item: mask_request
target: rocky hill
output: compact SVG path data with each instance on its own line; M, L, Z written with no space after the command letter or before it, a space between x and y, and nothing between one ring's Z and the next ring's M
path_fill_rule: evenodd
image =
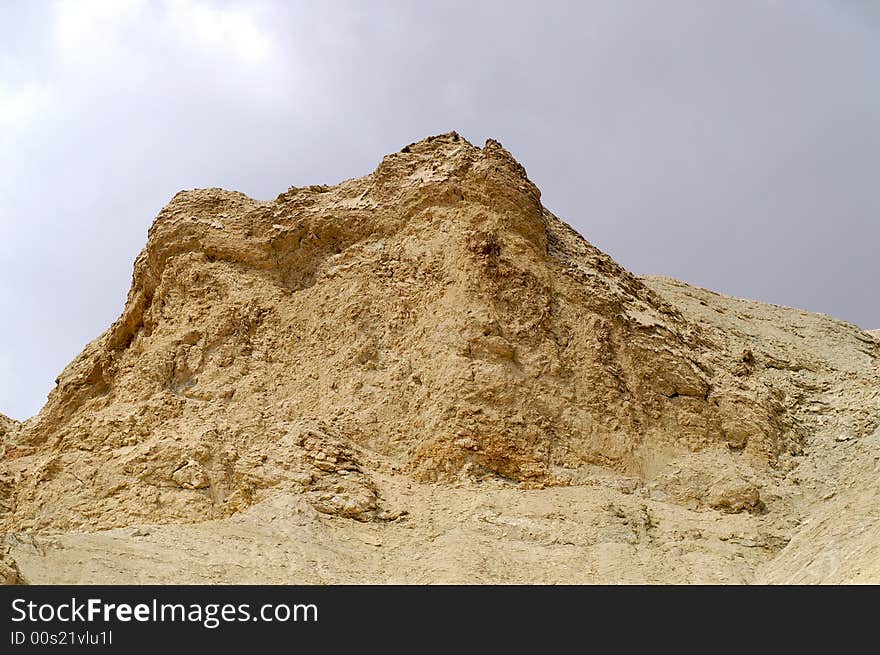
M806 312L720 296L670 279L633 277L544 208L523 167L495 140L479 149L454 133L419 141L384 159L373 174L331 187L292 188L267 203L218 189L181 192L158 214L136 266L123 315L62 372L42 412L20 425L1 420L0 519L10 560L30 582L276 582L823 581L880 579L873 557L878 527L874 486L880 452L880 340L846 323Z

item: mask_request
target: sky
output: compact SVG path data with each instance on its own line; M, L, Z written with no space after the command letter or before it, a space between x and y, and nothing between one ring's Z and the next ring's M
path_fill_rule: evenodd
M633 272L669 275L719 292L827 313L867 328L880 328L880 7L869 0L739 0L468 2L122 0L0 1L0 412L21 420L38 412L62 368L120 315L130 283L132 264L158 211L180 189L219 186L269 200L292 185L329 184L370 173L383 156L428 135L456 130L476 145L495 137L525 166L548 208Z

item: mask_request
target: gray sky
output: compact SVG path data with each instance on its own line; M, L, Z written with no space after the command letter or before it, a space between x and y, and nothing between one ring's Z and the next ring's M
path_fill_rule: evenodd
M0 411L20 419L38 412L61 369L121 313L135 257L158 210L181 188L223 186L266 200L293 185L332 183L371 172L382 156L426 135L455 129L479 146L489 136L497 138L524 164L548 207L633 272L667 274L718 291L832 314L867 328L880 327L877 283L880 276L880 16L877 3L850 1L762 1L402 2L210 2L206 0L26 2L0 0Z

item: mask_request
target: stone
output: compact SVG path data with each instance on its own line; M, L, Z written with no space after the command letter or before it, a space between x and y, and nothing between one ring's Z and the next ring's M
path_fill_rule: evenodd
M186 464L176 470L171 476L172 480L180 486L186 489L203 489L210 486L210 478L200 463L190 459Z

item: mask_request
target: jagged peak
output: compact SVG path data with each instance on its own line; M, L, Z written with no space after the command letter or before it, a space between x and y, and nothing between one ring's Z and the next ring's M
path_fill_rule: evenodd
M459 144L475 148L468 140L463 137L456 131L449 132L436 135L431 135L420 140L409 144L403 147L399 152L408 153L415 151L438 150L445 144Z
M435 160L445 160L466 157L474 159L480 157L497 159L510 164L522 177L527 178L525 169L507 149L497 139L487 138L482 149L476 146L455 131L451 131L443 134L429 136L419 141L408 144L399 151L386 156L383 161L389 158L395 158L401 155L415 155Z
M405 146L396 152L386 155L372 173L332 184L314 184L301 187L294 185L282 192L272 201L261 201L239 191L213 187L188 189L177 192L158 215L151 229L151 235L155 225L168 219L207 220L214 223L216 216L222 218L224 213L240 213L269 205L273 202L295 201L300 204L312 204L316 198L330 194L352 196L362 194L365 186L377 185L387 187L401 184L402 180L418 185L464 176L481 161L490 163L495 170L505 170L511 174L499 180L512 188L525 191L539 202L540 190L529 180L525 167L496 139L488 138L481 149L455 131L445 133L429 136Z

